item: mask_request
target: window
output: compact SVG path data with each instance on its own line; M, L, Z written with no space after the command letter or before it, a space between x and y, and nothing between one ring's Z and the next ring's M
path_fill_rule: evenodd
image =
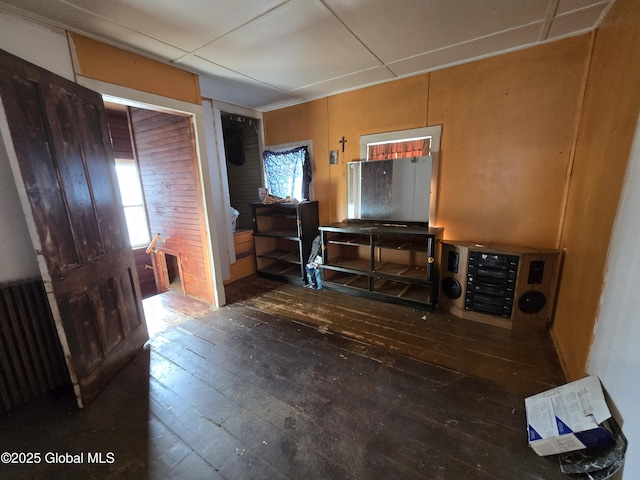
M427 156L431 154L431 150L430 145L431 141L431 137L424 137L422 138L399 140L389 142L367 143L367 160L388 160L402 158L409 158L414 157Z
M116 171L127 225L130 241L132 247L138 247L148 244L150 240L150 236L142 189L137 166L134 160L116 159Z
M307 146L301 146L293 149L274 151L276 150L265 150L263 156L266 186L269 194L284 198L289 197L301 200L310 200L311 162Z
M396 158L403 158L419 156L432 156L432 166L429 209L429 224L436 225L436 207L439 169L440 143L442 132L442 125L437 125L428 127L366 135L360 136L360 157L363 161L378 160L392 160Z
M373 160L372 155L379 155L381 151L389 155L389 158L398 158L410 156L432 155L435 159L439 158L440 142L442 127L438 125L414 129L381 133L368 135L362 135L360 138L360 159ZM401 150L408 153L394 155ZM412 149L417 152L413 155L409 154ZM423 149L423 154L418 154L417 150Z

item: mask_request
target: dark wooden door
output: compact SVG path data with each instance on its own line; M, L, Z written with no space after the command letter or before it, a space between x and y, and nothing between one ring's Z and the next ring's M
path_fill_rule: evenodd
M124 365L138 352L148 337L143 314L132 249L129 244L116 178L115 168L102 97L96 93L0 50L0 128L13 170L52 310L79 406L86 406Z

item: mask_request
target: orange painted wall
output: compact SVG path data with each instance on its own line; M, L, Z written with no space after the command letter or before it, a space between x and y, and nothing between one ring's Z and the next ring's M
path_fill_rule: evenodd
M441 164L437 218L448 239L503 243L539 247L556 247L564 203L567 167L571 157L591 42L589 36L581 36L431 73L428 117L430 124L443 124Z
M608 247L640 108L640 3L635 0L617 0L597 31L577 142L565 223L561 243L566 252L555 316L554 335L570 379L583 377L593 338L594 324L599 312L599 303L603 286ZM606 322L607 318L601 318L599 322Z
M342 220L346 215L345 162L359 157L359 135L442 124L442 136L437 223L444 228L444 238L557 248L561 246L562 227L571 179L571 170L594 39L594 35L583 35L512 53L330 97L313 102L264 114L266 144L277 144L313 137L316 168L316 199L320 201L322 224ZM566 309L581 309L586 300L564 296L558 303L565 306L555 318L562 335L558 335L558 349L566 364L584 366L590 340L567 338L575 325L566 324ZM344 134L348 142L337 166L328 166L327 151L340 148L338 141ZM591 237L581 228L572 240L588 242ZM599 282L593 287L596 304L602 280L600 269ZM588 337L594 324L586 323ZM600 255L605 256L607 235ZM589 178L600 173L584 171ZM319 113L323 104L327 111ZM588 267L576 266L577 271ZM615 193L612 204L618 200Z
M69 32L69 36L73 52L75 74L82 76L166 97L200 105L201 101L198 76L182 70L103 43L77 34Z
M359 158L359 135L426 126L426 103L428 88L428 75L424 75L366 88L282 109L264 113L265 145L274 145L313 138L314 178L315 200L319 201L320 223L325 224L343 220L346 216L346 162ZM329 150L339 150L338 165L329 165ZM339 141L343 135L347 140L344 154Z
M426 126L427 103L429 79L428 74L413 77L328 97L329 141L329 150L339 150L339 165L331 166L331 183L333 200L330 222L340 221L346 218L347 207L346 196L346 162L360 159L360 147L359 140L361 135L385 132L392 130L401 130ZM339 142L343 135L347 140L344 154Z
M359 139L361 135L442 124L442 135L437 224L445 228L445 238L483 242L499 242L544 247L557 247L567 182L566 171L575 141L577 118L585 80L591 37L586 35L464 65L332 96L318 101L264 114L266 144L277 144L306 138L314 138L314 156L319 169L313 181L323 184L322 190L316 188L316 199L320 201L322 224L346 218L346 191L345 162L359 158ZM343 135L348 139L344 154L340 151L339 165L326 167L328 151L342 148L338 142ZM322 116L314 115L316 102L326 102L327 113ZM326 139L312 137L312 132L327 129ZM315 125L315 121L328 121L328 126Z
M329 165L327 98L318 100L270 112L264 115L269 117L269 121L263 121L265 138L265 147L305 140L313 140L313 175L314 199L319 201L319 216L321 222L327 223L334 203L334 186L332 182L332 174L335 167Z
M321 223L340 221L346 216L345 162L359 157L359 135L442 124L443 128L437 222L445 228L445 238L565 248L553 330L554 337L569 378L579 378L584 372L601 294L608 245L640 105L640 3L634 0L617 0L595 35L585 35L463 65L334 96L264 114L265 144L270 145L313 139L315 200L319 200ZM201 101L197 76L72 33L76 74L197 104ZM342 150L338 141L343 135L348 140L344 153L340 151L339 165L328 165L329 150Z

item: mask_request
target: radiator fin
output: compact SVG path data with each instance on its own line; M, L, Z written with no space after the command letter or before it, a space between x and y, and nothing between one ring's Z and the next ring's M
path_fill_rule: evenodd
M4 411L35 398L47 392L61 388L69 383L68 373L43 284L41 279L0 284L0 411Z

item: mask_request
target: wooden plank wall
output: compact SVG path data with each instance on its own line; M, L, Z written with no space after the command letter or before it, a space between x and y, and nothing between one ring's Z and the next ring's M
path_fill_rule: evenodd
M49 391L53 391L69 384L69 376L42 280L39 278L0 285L0 412L8 410L20 404L33 399Z
M193 130L190 118L176 115L134 108L130 108L130 116L134 142L146 202L151 234L160 233L161 238L156 247L178 253L183 275L182 282L185 294L213 303L211 280L208 268L208 254L205 247L204 219L201 193L193 135Z

